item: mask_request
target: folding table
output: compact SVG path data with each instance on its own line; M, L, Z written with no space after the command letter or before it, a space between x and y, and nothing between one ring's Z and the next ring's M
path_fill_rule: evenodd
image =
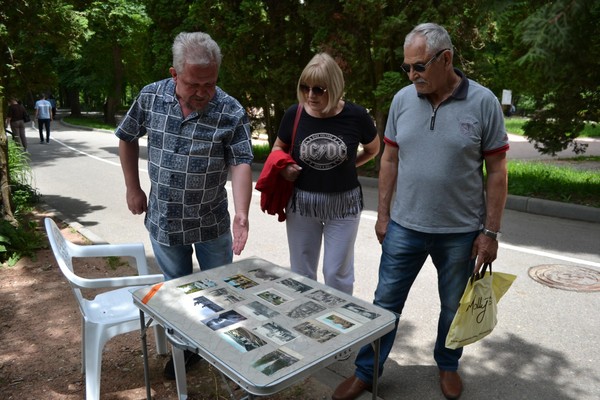
M396 317L393 313L298 274L260 258L252 257L219 267L137 290L133 294L134 303L139 308L147 395L150 400L150 388L145 331L153 319L164 327L172 344L178 394L180 400L187 399L187 389L183 353L187 349L195 352L247 392L249 398L274 394L313 374L338 360L343 359L366 344L372 344L378 356L380 337L393 329ZM377 398L377 377L372 389L373 399ZM378 377L377 359L373 376Z

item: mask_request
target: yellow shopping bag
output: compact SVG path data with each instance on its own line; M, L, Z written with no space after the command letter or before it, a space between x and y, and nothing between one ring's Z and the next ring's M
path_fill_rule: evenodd
M452 322L444 345L452 350L475 342L491 333L497 323L497 303L510 287L517 276L511 274L496 272L492 273L492 264L485 264L479 274L474 274L469 280L459 304L459 308ZM486 270L489 265L489 271Z

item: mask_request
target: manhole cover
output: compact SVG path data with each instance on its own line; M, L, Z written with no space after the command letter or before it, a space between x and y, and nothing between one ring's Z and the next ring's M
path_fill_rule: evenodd
M532 267L529 270L529 276L538 282L553 288L566 290L583 292L600 291L600 271L584 267L551 264Z

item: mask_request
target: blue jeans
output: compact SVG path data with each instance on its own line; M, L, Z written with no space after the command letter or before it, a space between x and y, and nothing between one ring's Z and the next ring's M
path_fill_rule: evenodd
M462 352L462 348L454 350L445 347L445 340L467 282L474 268L474 262L471 258L472 245L479 231L454 234L429 234L407 229L390 220L385 238L382 244L382 253L379 270L379 279L373 303L397 314L395 329L383 336L381 340L379 374L383 372L383 365L392 348L397 331L399 319L410 289L428 256L430 256L437 270L438 286L441 308L438 323L437 337L434 350L434 358L440 370L456 371ZM372 382L373 378L374 351L371 345L366 345L359 351L355 363L356 368L355 375L364 382Z
M209 241L196 243L192 245L166 246L157 242L151 237L151 242L156 260L166 280L170 280L191 274L193 270L192 254L195 249L197 259L201 270L206 270L221 266L232 262L233 257L231 232L227 232L216 239Z

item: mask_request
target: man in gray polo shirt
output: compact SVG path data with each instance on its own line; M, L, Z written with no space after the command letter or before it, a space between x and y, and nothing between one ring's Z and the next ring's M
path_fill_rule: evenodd
M402 68L413 83L397 92L392 102L385 132L385 146L379 176L378 218L374 229L382 246L378 285L373 303L401 315L411 286L429 255L438 272L438 288L441 305L436 342L433 354L439 370L440 386L445 398L456 399L462 394L462 381L457 371L462 348L454 350L445 347L445 340L467 282L473 272L478 272L483 264L496 260L501 220L507 194L506 152L509 147L500 103L491 91L466 77L461 71L453 67L453 47L449 34L439 25L428 23L415 27L406 37L404 45L404 62ZM374 350L369 344L361 349L355 361L355 374L340 384L332 396L334 400L352 400L371 387L373 378ZM380 372L392 348L396 334L396 328L381 339ZM485 165L487 180L482 174Z

